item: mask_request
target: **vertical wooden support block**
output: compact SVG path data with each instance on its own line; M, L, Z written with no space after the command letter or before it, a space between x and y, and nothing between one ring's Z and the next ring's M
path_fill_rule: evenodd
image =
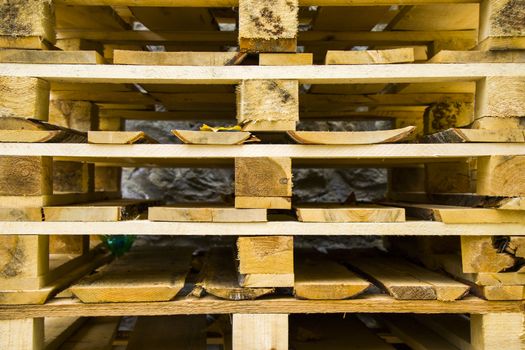
M482 0L480 8L480 17L479 38L480 48L487 50L520 49L525 48L525 14L525 2L518 0Z
M53 164L53 193L85 193L94 191L94 165L86 163L65 161L55 161Z
M241 52L296 52L297 46L298 18L299 7L298 0L239 0L239 44Z
M489 129L505 129L519 127L519 117L525 116L525 78L515 77L487 77L478 81L476 85L475 115L476 123L473 125L478 128Z
M299 120L299 82L295 80L244 80L237 86L237 119L239 124L243 125L243 129L247 131L284 131L296 129L296 124Z
M294 257L293 236L260 236L258 237L239 237L237 241L238 256L239 262L238 266L240 277L239 276L241 286L250 287L294 287Z
M471 325L471 338L472 350L493 350L497 349L514 350L521 350L525 348L524 331L524 313L490 313L488 314L479 314L471 315L470 319Z
M98 130L98 109L97 105L91 102L83 101L76 101L54 100L52 99L50 107L50 111L49 122L53 124L81 131Z
M233 341L233 350L287 350L289 341L288 336L288 314L233 314L233 321L232 335Z
M0 290L39 289L44 282L44 275L48 274L49 266L49 243L48 236L42 235L26 235L22 236L14 235L2 235L0 238ZM0 304L6 301L0 296Z
M52 194L53 186L53 169L51 157L17 156L0 156L0 195L5 196L39 196ZM14 203L10 203L12 207Z
M253 158L235 158L235 207L240 208L258 208L287 209L291 209L292 181L292 167L290 158L280 158L257 157Z
M460 127L468 125L472 122L474 114L474 107L472 103L456 101L448 101L446 102L441 102L431 105L425 110L424 117L424 134L429 134L455 127Z
M514 257L507 253L502 253L494 246L492 237L488 236L461 236L461 245L462 267L463 273L493 272L491 273L500 272L514 266L516 261Z
M426 173L426 189L428 193L470 193L475 192L476 181L475 183L476 170L475 161L469 161L437 163L430 163L425 165Z
M36 37L41 40L45 40L51 43L55 43L55 20L53 2L46 0L0 0L0 17L3 19L0 22L0 36L4 36L16 38L19 37Z
M525 156L492 156L490 157L479 157L477 163L477 188L476 192L481 195L496 196L525 196Z
M28 318L26 319L0 320L0 349L11 350L40 350L44 349L44 318Z
M49 240L49 254L63 254L82 255L89 252L90 244L90 237L87 235L50 235Z
M10 117L33 118L48 121L50 88L48 82L38 78L18 77L0 77L0 117Z

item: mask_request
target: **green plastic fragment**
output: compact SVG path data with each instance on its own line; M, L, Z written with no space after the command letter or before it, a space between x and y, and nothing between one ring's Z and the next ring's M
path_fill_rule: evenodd
M112 254L118 257L123 255L130 250L136 238L135 236L131 235L100 235L100 238L104 244L108 247Z

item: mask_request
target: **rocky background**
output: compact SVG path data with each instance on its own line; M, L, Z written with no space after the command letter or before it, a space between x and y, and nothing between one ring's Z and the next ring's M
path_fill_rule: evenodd
M233 197L234 169L210 168L195 169L181 168L126 168L123 172L122 191L125 198L162 199L168 204L186 202L221 202ZM335 169L293 169L293 196L303 202L344 202L353 192L358 201L371 202L381 199L385 195L387 178L385 169L339 168ZM166 121L151 121L129 120L126 124L126 130L141 130L163 143L180 143L170 132L173 129L185 129L198 130L202 123ZM391 128L390 123L385 121L336 121L330 122L319 121L315 122L303 122L298 125L298 130L321 130L332 131L386 129ZM311 237L298 239L296 243L307 246L354 247L378 246L381 242L377 237ZM197 239L204 245L223 239L206 237ZM148 241L166 241L170 238L150 237Z

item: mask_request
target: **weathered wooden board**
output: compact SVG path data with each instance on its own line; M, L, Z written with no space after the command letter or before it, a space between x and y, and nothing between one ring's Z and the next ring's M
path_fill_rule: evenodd
M368 64L381 64L404 63L415 62L415 52L414 48L398 48L396 49L374 50L355 51L357 50L339 51L329 50L326 55L325 64L330 65L346 65L359 64L363 65Z
M367 205L358 205L352 206L340 205L330 205L315 204L307 206L299 205L295 208L299 221L304 222L405 222L405 209L391 206Z
M344 132L331 131L327 132L323 131L288 131L287 133L295 142L302 144L338 145L357 145L366 144L389 143L399 142L404 140L415 132L416 127L412 126L409 126L401 129L372 131Z
M433 143L456 143L479 142L489 143L492 142L520 142L518 143L525 142L525 131L517 129L502 129L498 130L480 129L462 129L452 128L437 133L425 136L423 140L424 142Z
M183 204L176 206L150 207L148 210L148 220L153 221L182 222L267 222L267 209L240 209L224 206L215 206L204 203L200 205L191 205Z
M172 130L172 133L179 139L186 144L215 145L237 145L242 144L247 141L251 141L250 138L252 137L251 133L247 132L240 131L236 132L220 132L202 131L180 130Z
M227 66L239 64L244 60L247 54L235 52L155 52L141 51L119 50L113 50L113 64L138 65L152 65L195 66Z

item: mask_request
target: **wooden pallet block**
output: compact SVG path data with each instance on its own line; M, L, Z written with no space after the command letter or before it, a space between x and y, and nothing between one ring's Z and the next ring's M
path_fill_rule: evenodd
M360 64L364 65L375 64L409 63L415 61L415 52L414 48L399 48L395 49L380 50L348 51L337 51L329 50L326 55L325 62L326 65L345 65Z
M348 132L341 132L331 131L327 132L321 131L288 131L287 133L295 142L302 144L338 145L355 145L366 144L391 143L403 141L412 134L414 133L416 128L413 126L409 126L401 129L390 130L370 131Z
M201 279L197 286L210 294L223 299L232 300L247 300L254 299L261 296L273 293L275 288L262 288L242 287L239 283L237 271L235 264L233 249L221 247L223 248L213 248L207 253L202 273Z
M288 350L288 344L289 340L288 333L288 314L238 314L233 314L232 331L232 350L254 350L263 349Z
M184 316L180 315L177 316L139 317L131 335L126 350L133 350L148 349L155 350L206 350L206 315L192 315Z
M159 142L149 136L145 133L141 131L88 131L88 142L94 144L154 144Z
M294 294L297 298L322 300L331 299L344 299L357 296L366 290L372 284L362 278L342 265L319 253L315 254L300 251L296 253L294 275L295 273L294 288Z
M203 203L198 205L189 205L154 207L148 208L148 220L153 221L184 222L267 222L267 209L240 209L224 206L215 206Z
M47 121L49 112L49 103L50 87L49 82L42 79L25 77L2 76L0 79L0 85L2 88L0 92L0 109L2 117L13 117L32 118Z
M2 9L2 16L3 20L0 26L0 36L15 37L37 37L52 43L55 41L54 14L53 4L36 0L17 0Z
M184 286L186 277L189 272L193 248L182 247L177 249L163 249L144 251L137 250L128 253L123 257L94 274L85 277L70 288L71 292L84 303L117 302L166 301L173 299Z
M173 135L174 135L185 144L216 145L238 145L247 142L252 142L259 139L253 137L251 133L239 131L237 132L222 132L202 131L180 130L172 130Z
M294 287L294 241L292 236L259 236L257 237L239 237L237 240L237 252L239 279L239 284L244 287Z
M403 300L418 299L423 299L449 301L460 299L468 293L469 287L448 277L423 268L398 258L376 255L371 257L359 256L349 256L346 261L353 267L370 278L395 298Z
M44 207L43 210L45 221L111 221L134 220L140 218L146 211L149 205L154 205L159 203L156 201L124 199L105 201L73 205L71 206L54 206Z
M304 222L405 222L405 209L392 206L366 205L356 205L352 206L340 205L331 205L313 204L308 206L298 205L295 210L299 221Z
M523 170L525 166L525 156L493 156L478 158L477 165L477 170L476 193L481 195L498 196L511 196L513 197L525 195L525 185L523 175Z

